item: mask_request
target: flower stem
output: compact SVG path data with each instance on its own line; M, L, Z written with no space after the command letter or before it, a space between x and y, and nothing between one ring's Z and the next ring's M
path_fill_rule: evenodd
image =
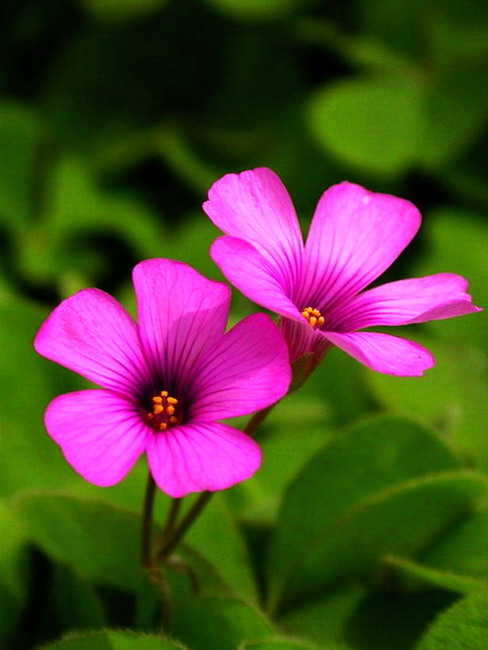
M144 499L142 523L141 536L141 563L143 568L148 569L152 568L152 554L151 550L152 544L152 533L153 513L156 485L151 473L149 471Z

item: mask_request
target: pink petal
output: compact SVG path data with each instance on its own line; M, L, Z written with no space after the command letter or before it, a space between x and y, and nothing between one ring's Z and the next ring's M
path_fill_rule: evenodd
M228 315L231 293L229 288L222 283L208 280L186 264L166 259L154 259L141 262L134 268L133 279L137 300L139 326L142 343L147 356L152 362L155 371L161 373L164 383L179 379L184 384L184 377L189 373L200 354L224 333ZM165 386L169 389L178 387Z
M311 354L315 355L315 359L320 359L331 345L327 341L322 335L320 331L313 328L302 317L300 321L294 319L286 318L280 319L279 326L289 349L290 361L292 363L303 356Z
M45 424L49 434L60 446L67 461L76 471L88 481L99 486L109 486L119 482L132 467L145 448L151 431L143 422L137 408L130 402L114 394L104 390L87 390L57 396L48 406L45 415Z
M195 397L189 417L198 421L221 419L252 413L271 405L286 394L291 380L291 374L287 347L277 326L265 314L255 314L244 319L235 326L211 348L201 358L193 383Z
M203 208L214 224L227 235L248 241L265 257L275 270L275 274L284 284L293 285L298 277L302 255L303 243L299 225L293 205L286 189L277 175L268 168L259 168L236 174L227 174L213 185L209 192L209 200L203 204Z
M250 437L235 429L219 423L200 422L170 429L163 434L157 434L151 437L147 449L148 460L151 472L159 488L174 498L179 498L191 492L212 491L224 489L250 477L258 468L261 462L261 453L259 447Z
M274 268L262 254L252 245L241 239L225 236L215 240L210 251L211 256L229 282L242 292L247 297L258 304L280 314L292 318L303 319L297 308L289 297L292 289L283 285Z
M342 318L339 314L340 327L347 331L360 329L371 326L386 325L403 325L453 317L479 311L481 310L472 304L470 295L466 293L468 282L460 276L448 273L441 273L435 275L398 281L379 286L354 297L347 305L341 306Z
M330 188L322 195L315 213L305 247L308 273L301 292L305 303L320 309L330 308L339 301L343 301L363 289L388 268L414 237L420 225L421 217L416 207L408 201L388 195L370 192L359 186L348 182L343 182Z
M327 331L322 334L331 342L361 363L378 372L400 376L419 376L434 365L434 360L430 352L421 346L408 340L380 333L368 332L359 332L343 334Z
M51 314L42 325L34 341L34 347L39 354L80 374L103 387L116 391L130 394L147 380L147 367L140 347L136 325L124 308L111 296L97 289L86 289L63 301Z

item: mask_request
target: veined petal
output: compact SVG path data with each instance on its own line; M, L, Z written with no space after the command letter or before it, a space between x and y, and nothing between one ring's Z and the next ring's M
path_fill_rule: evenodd
M222 283L208 280L188 265L168 259L152 259L141 262L134 268L133 279L137 300L139 327L143 347L155 370L162 375L163 382L184 382L184 378L193 368L195 362L203 351L214 343L224 332L228 316L231 293L229 288ZM168 384L167 389L179 388Z
M311 226L305 248L307 275L304 281L302 292L304 300L319 309L327 311L340 301L346 300L363 289L387 269L410 242L420 226L421 217L416 207L408 201L389 195L370 192L359 186L348 182L343 182L326 190L319 201Z
M193 402L189 418L196 421L222 419L251 413L269 406L284 396L290 384L291 376L287 346L277 326L265 314L255 314L244 319L236 325L202 356L192 383L195 396Z
M328 331L322 334L331 342L361 363L375 371L382 373L400 376L419 376L434 365L434 359L430 352L421 346L408 340L385 334L372 332L358 332L342 334Z
M146 363L140 346L136 324L125 310L113 297L98 289L85 289L65 300L54 310L42 325L34 341L34 347L39 354L80 374L103 387L122 393L131 394L147 380L148 372Z
M144 450L151 431L144 423L136 408L131 402L105 390L88 390L60 395L48 405L45 415L45 423L48 433L60 446L67 461L76 471L88 481L99 486L109 486L119 482L129 471Z
M215 491L227 488L250 477L258 468L261 462L261 452L259 447L250 437L235 429L219 423L199 422L171 429L163 434L158 434L151 437L147 450L148 461L152 475L160 489L174 498L179 498L191 492Z
M339 307L341 313L335 317L344 331L352 331L370 326L410 324L458 316L482 310L472 304L472 297L466 293L468 282L457 274L441 273L434 275L397 281L379 286L356 296L346 305Z
M298 319L302 318L297 308L288 296L288 288L284 285L273 267L263 255L252 245L242 239L226 236L215 239L211 247L210 255L229 282L242 292L247 297L258 304L284 316Z
M280 179L274 172L266 168L258 168L237 174L227 174L213 185L209 191L209 200L203 204L203 209L217 227L227 235L248 241L261 253L272 266L282 283L290 285L296 281L300 272L303 246L303 241L294 207L287 191Z

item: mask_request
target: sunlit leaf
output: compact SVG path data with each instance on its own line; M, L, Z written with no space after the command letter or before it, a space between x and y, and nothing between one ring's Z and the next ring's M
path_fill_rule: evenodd
M166 640L159 636L144 634L137 634L132 632L112 631L104 631L100 632L94 632L89 634L71 635L63 640L41 646L36 650L139 650L187 650L185 646L175 641L170 640Z

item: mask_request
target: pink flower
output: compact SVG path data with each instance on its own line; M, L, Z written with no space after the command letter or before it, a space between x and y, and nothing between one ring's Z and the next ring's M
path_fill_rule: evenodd
M269 169L261 168L237 174L229 174L217 181L209 191L209 199L203 206L208 216L226 235L213 242L211 255L227 279L251 300L281 315L281 326L288 344L292 361L311 353L317 362L331 345L337 346L374 371L396 375L420 375L434 364L433 357L426 349L408 340L381 333L357 331L373 326L402 325L452 317L477 311L466 291L467 281L456 274L445 273L394 282L362 291L388 268L414 237L420 225L421 215L411 202L389 195L372 193L355 184L344 182L325 190L318 204L305 245L291 199L277 175Z
M250 316L225 333L230 301L230 290L224 284L208 280L186 265L166 259L153 259L138 264L132 272L138 311L138 326L115 298L97 289L82 290L59 305L41 326L34 343L37 353L80 374L101 386L103 390L84 390L58 396L46 407L45 422L48 432L60 446L67 460L86 480L101 486L113 485L124 477L142 453L146 452L151 473L160 488L173 497L180 497L190 492L224 489L251 476L260 465L261 455L258 445L247 435L216 420L247 414L267 407L285 395L291 380L287 348L277 327L263 313Z

